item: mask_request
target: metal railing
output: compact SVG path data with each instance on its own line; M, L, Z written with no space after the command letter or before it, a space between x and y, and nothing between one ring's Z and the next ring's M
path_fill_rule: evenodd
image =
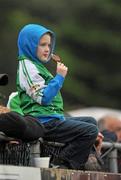
M0 149L0 164L6 164L23 165L34 166L34 158L42 156L43 154L52 156L54 154L57 158L57 156L62 149L63 147L61 143L56 145L55 143L51 142L50 144L46 144L42 145L43 143L40 141L38 141L33 143L27 144L29 143L15 144L1 144ZM106 167L108 172L115 173L119 173L119 169L118 158L119 152L121 152L121 143L103 142L102 147L103 152L102 157L105 163L104 164ZM53 149L52 147L53 145Z
M107 164L108 162L108 168L109 172L116 173L120 172L119 171L118 166L118 152L121 151L121 143L106 142L103 142L102 147L105 151L106 149L106 151L102 157L105 161L106 157L108 159Z

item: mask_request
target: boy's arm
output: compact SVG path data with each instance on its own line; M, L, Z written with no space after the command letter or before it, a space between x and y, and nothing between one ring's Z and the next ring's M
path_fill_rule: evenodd
M48 83L47 87L44 88L43 93L42 104L45 105L50 104L53 99L57 94L59 90L60 90L62 86L64 81L64 77L59 74L58 74Z
M57 74L53 80L51 80L46 88L44 89L43 94L42 102L43 104L47 104L51 103L51 102L53 98L54 97L55 97L62 86L66 75L68 70L68 69L63 63L57 62L57 67L56 72Z
M39 74L39 72L36 67L32 62L28 60L25 60L20 62L19 71L19 80L21 88L26 91L27 94L34 100L40 104L47 105L51 103L54 97L55 97L62 86L64 81L64 77L58 72L56 72L60 74L58 74L50 81L48 85L45 85L45 81Z

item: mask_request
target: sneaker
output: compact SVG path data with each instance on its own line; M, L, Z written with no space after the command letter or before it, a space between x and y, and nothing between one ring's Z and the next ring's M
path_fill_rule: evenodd
M102 169L102 168L97 159L95 155L95 153L94 155L93 153L89 155L88 160L85 165L85 170L94 171L101 171Z

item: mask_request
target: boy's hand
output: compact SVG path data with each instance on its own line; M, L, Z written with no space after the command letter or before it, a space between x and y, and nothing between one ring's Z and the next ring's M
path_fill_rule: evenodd
M57 64L57 68L56 73L62 75L64 77L67 75L68 67L67 67L62 63L58 62Z

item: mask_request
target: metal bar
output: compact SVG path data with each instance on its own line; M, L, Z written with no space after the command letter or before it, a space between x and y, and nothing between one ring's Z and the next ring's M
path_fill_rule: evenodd
M102 145L103 148L109 148L113 146L115 148L119 150L121 149L121 143L117 143L107 142L103 142Z
M113 147L111 148L113 148L109 154L108 153L109 163L109 171L113 173L118 173L118 164L117 160L118 158L117 154L117 150L121 150L121 144L119 143L105 142L103 142L102 147L103 148L105 149Z
M114 173L118 173L118 169L117 156L117 149L113 149L110 153L108 157L109 157L109 166L110 172Z
M35 165L36 161L35 163L36 158L39 158L40 156L40 143L38 140L36 143L31 145L31 165L34 166L35 166Z

